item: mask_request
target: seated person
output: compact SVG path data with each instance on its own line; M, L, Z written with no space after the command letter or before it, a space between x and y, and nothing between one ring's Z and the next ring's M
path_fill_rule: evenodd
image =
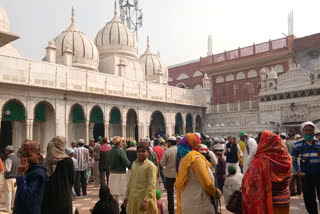
M105 213L112 214L119 214L119 206L117 202L113 197L110 192L109 188L106 186L101 186L100 190L99 191L99 196L100 200L96 203L92 211L92 214L107 214Z
M223 191L225 202L225 204L227 204L232 193L237 190L240 190L242 182L243 174L239 172L236 172L236 169L234 165L229 165L228 170L229 176L226 177L224 184Z

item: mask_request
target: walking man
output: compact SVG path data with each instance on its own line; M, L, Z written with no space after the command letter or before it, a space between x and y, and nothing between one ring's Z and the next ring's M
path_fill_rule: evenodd
M241 170L239 166L239 162L238 153L239 153L240 158L243 157L243 154L240 147L236 142L230 135L227 139L228 139L228 144L227 142L225 151L224 155L226 156L226 175L228 175L228 166L230 165L234 165L237 171L237 172L241 172Z
M165 169L166 189L167 191L168 209L169 214L174 214L174 186L176 175L176 158L177 154L176 137L172 136L168 138L169 146L169 148L165 151L161 160L160 165Z
M100 154L99 168L100 182L100 186L107 186L109 185L109 171L108 156L108 152L112 149L110 145L107 137L105 137L102 140L100 148L99 146ZM106 185L105 181L107 180L107 185Z
M241 140L245 142L246 147L244 155L243 172L244 175L246 171L249 168L250 164L253 159L253 157L256 153L257 149L257 142L246 133L244 132L240 132L239 136Z
M76 194L79 198L80 195L80 184L81 182L82 195L85 196L87 195L87 183L86 178L85 176L88 165L89 157L89 151L84 146L84 141L83 139L79 139L78 142L78 149L77 147L74 151L75 158L77 159L78 163L78 167L74 167L78 169L77 170L75 173L75 181L74 185Z
M293 166L297 173L299 177L304 173L305 174L302 188L305 206L307 210L310 214L318 214L317 202L316 201L317 195L319 201L320 189L320 140L316 139L314 135L316 127L312 122L308 121L301 124L301 128L303 136L303 138L297 141L293 145L292 152ZM297 157L300 157L300 168L297 162Z
M5 167L4 168L4 193L6 201L5 206L5 212L10 212L14 205L15 195L16 191L16 187L15 182L16 184L16 179L18 176L18 169L20 162L19 158L18 157L14 152L14 148L11 144L5 148L5 153L7 156L7 158L4 163Z

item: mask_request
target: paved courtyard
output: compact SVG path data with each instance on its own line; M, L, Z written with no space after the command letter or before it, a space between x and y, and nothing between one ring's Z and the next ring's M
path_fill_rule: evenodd
M73 203L77 208L79 210L80 214L90 214L90 209L92 209L97 201L98 201L98 198L99 186L91 184L89 184L88 187L88 191L86 192L89 194L85 197L76 199ZM302 196L294 196L296 197L291 197L291 201L290 214L307 214L306 210L305 210ZM161 188L162 192L162 196L161 201L163 202L165 210L164 214L168 214L167 207L167 195L163 188ZM2 189L2 184L0 184L0 213L1 214L6 213L1 211L4 207L4 198ZM231 213L227 211L223 205L222 208L222 213L224 214L228 214ZM223 198L222 200L222 205L223 203Z

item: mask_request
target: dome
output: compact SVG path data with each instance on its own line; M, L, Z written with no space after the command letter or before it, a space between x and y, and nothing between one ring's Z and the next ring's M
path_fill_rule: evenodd
M95 43L100 53L100 56L106 56L117 53L117 54L126 55L138 58L138 50L136 38L133 32L123 23L121 21L118 17L117 13L116 2L115 7L114 15L113 19L104 26L98 33L95 40Z
M57 47L56 51L57 63L62 64L63 62L63 53L67 46L70 46L73 53L72 66L75 67L97 71L99 63L99 53L97 48L92 41L87 38L84 33L80 32L78 28L75 23L74 13L74 9L72 7L72 22L70 26L57 37L54 40L56 47Z
M2 6L0 4L0 31L6 32L9 33L10 31L10 23L6 12Z
M295 87L307 85L311 83L311 79L310 72L300 67L300 65L295 66L294 64L294 66L290 68L287 72L284 73L279 76L278 81L279 88Z
M157 55L152 53L150 49L149 38L148 36L147 43L147 48L143 55L140 58L140 60L143 64L145 68L145 73L147 77L150 76L156 76L154 75L161 76L162 78L162 83L167 83L168 79L168 70L167 66L163 63Z

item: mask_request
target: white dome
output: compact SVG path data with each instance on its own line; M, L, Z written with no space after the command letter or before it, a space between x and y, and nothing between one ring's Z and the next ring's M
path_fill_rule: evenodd
M121 22L117 15L116 8L116 3L115 6L115 10L113 19L104 26L98 33L95 40L95 43L99 50L100 56L107 56L114 53L127 55L132 57L138 58L138 49L135 35L125 24Z
M157 75L162 76L164 84L165 83L167 83L168 79L168 70L167 66L163 63L157 55L152 53L150 49L149 38L148 36L147 43L147 48L143 55L140 58L140 60L143 64L145 68L145 75L148 76L152 76Z
M99 63L99 53L97 48L92 41L87 38L84 33L80 32L78 28L75 23L74 15L74 11L72 8L72 22L70 26L57 37L54 40L56 47L57 63L62 64L63 62L63 53L67 46L70 46L73 53L72 66L75 67L97 71Z
M0 4L0 31L6 32L10 32L10 23L6 12L2 6Z

